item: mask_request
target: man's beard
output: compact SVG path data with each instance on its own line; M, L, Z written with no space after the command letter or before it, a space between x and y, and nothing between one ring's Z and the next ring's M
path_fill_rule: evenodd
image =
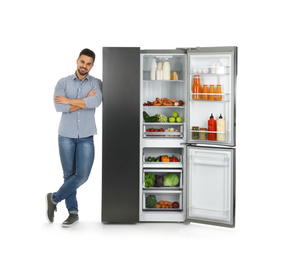
M85 70L87 72L82 73L80 70L80 69L79 67L77 70L80 75L84 76L88 74L88 72L89 71Z

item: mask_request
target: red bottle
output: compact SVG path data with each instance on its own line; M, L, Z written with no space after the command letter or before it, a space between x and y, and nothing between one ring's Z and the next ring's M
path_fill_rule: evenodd
M210 119L208 121L208 131L217 131L216 130L216 121L213 116L213 114L211 114ZM211 133L209 132L208 135L208 140L216 140L216 133Z

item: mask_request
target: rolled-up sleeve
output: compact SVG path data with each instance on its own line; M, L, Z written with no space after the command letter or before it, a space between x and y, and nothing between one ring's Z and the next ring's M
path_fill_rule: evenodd
M85 109L94 109L98 107L101 104L102 100L102 84L101 80L96 79L93 90L97 93L93 96L84 98L83 100L84 100L86 107Z
M55 88L53 99L58 95L60 95L66 97L65 85L63 79L62 79L60 80L59 80ZM61 104L57 103L55 103L55 99L54 102L55 108L57 112L69 112L70 109L70 105Z

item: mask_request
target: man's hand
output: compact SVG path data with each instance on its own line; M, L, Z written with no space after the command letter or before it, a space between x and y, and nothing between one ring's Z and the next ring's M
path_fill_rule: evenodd
M87 97L90 97L95 95L97 93L93 90L92 90L88 93Z
M67 98L63 96L59 95L58 94L55 98L55 103L66 104L66 105L70 104L70 100Z

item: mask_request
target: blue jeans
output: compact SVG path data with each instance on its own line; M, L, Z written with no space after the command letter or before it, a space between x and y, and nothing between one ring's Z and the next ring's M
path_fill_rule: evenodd
M58 203L65 199L66 206L69 212L76 214L78 213L78 205L76 197L77 189L84 183L88 180L92 167L94 159L94 147L93 136L85 138L69 138L58 135L58 139L59 149L61 162L63 170L64 180L63 184L57 192L53 193L52 198L53 202Z

